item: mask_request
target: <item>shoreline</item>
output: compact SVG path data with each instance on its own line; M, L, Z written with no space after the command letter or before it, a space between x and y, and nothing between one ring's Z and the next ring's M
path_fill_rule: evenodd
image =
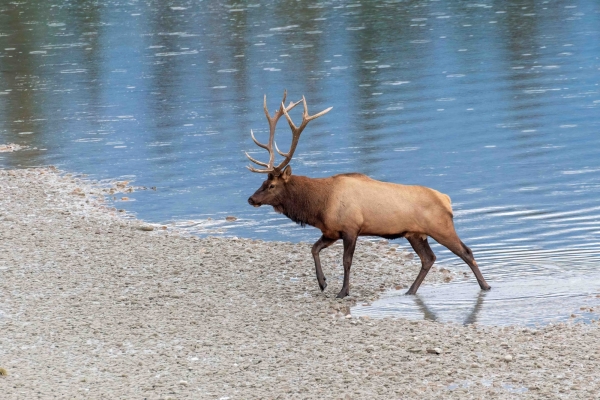
M9 375L0 376L0 386L6 398L203 398L212 399L283 398L461 398L466 396L502 398L590 398L600 392L600 380L595 376L600 353L597 345L600 334L600 324L558 324L540 328L463 326L454 324L412 320L353 318L348 309L357 302L371 302L389 288L408 287L421 265L384 243L363 242L357 248L351 276L351 299L334 299L341 284L341 245L335 245L321 253L329 288L322 293L318 290L309 244L191 236L132 218L122 218L123 213L105 203L104 197L114 191L136 190L124 182L103 188L50 167L18 170L0 170L0 331L0 365ZM429 274L425 283L442 282L452 274L438 270Z

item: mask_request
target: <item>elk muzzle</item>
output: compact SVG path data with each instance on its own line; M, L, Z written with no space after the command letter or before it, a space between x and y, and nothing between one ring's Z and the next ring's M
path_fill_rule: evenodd
M261 203L257 202L252 198L255 196L252 196L248 198L248 203L254 207L260 207L261 205Z

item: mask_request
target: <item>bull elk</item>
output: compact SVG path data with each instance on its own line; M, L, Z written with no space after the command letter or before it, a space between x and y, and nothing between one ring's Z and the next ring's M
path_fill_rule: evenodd
M274 115L270 116L264 96L264 110L269 124L270 136L267 144L259 143L251 130L251 136L256 145L269 151L269 159L267 163L256 160L246 153L250 161L264 168L247 167L252 172L269 174L260 187L248 200L251 206L271 205L277 213L281 213L302 226L311 225L321 230L322 236L312 247L318 284L322 291L327 287L326 279L322 271L319 252L342 238L344 249L343 259L344 275L343 286L337 297L342 298L349 295L350 268L358 236L377 236L388 239L405 237L420 258L422 266L418 276L406 294L415 294L434 262L436 258L428 243L429 236L453 252L469 266L476 277L481 289L486 290L490 289L480 271L471 251L460 239L455 231L451 203L449 196L424 186L410 186L378 181L358 173L347 173L324 178L313 178L292 175L292 170L289 165L297 146L301 133L309 122L329 112L331 107L314 115L309 115L305 98L285 106L286 91L283 100ZM276 125L282 115L286 118L292 132L291 149L286 153L280 151L274 141ZM287 113L301 102L304 107L302 122L298 128ZM285 159L275 167L275 154L272 146Z

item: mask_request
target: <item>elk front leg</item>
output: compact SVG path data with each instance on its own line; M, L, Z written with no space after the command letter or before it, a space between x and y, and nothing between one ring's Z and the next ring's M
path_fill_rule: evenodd
M357 239L357 235L353 234L343 234L342 236L344 247L343 263L344 269L344 277L343 286L336 298L343 298L349 295L349 288L350 268L352 263L353 253L354 253Z
M321 266L320 258L319 254L321 250L331 245L337 241L337 239L332 239L328 238L323 235L312 247L312 254L314 259L316 271L316 275L319 286L322 292L327 286L326 279L323 273Z

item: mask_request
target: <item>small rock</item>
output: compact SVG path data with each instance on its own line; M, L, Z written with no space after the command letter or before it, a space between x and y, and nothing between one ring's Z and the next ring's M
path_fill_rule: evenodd
M427 353L432 354L438 354L438 355L442 353L442 350L440 348L436 347L437 348L427 349Z
M345 316L346 319L350 319L353 317L351 316L353 315L349 314Z
M78 187L79 188L76 188L70 193L74 195L85 196L85 194L82 189Z
M21 146L17 144L11 143L12 144L0 145L0 152L11 152L20 150L26 148L26 146Z
M422 349L420 348L411 348L407 349L408 352L415 353L421 353L422 351Z
M121 201L127 201L130 199L127 197L123 197L122 196Z
M186 386L190 385L189 384L187 381L183 380L181 380L180 382L179 380L179 385Z
M137 229L141 231L153 231L154 229L154 227L149 225L142 225L137 227Z
M227 216L225 219L228 221L236 221L237 219L237 217L233 216Z
M505 355L503 359L505 360L503 361L509 362L513 360L513 357L510 355Z

